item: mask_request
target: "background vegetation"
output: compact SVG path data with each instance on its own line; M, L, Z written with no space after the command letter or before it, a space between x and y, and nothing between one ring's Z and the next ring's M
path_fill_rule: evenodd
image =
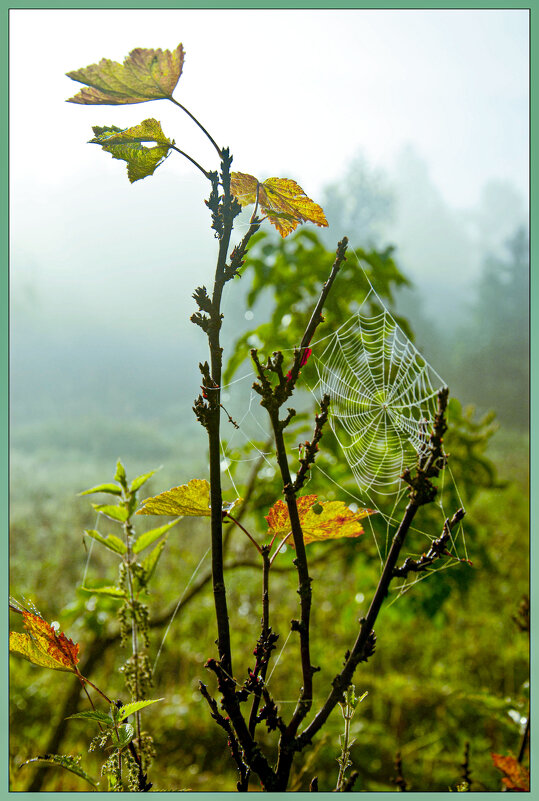
M400 266L399 249L388 247L382 227L395 200L388 183L378 178L356 184L357 209L344 212L337 193L328 188L326 210L348 227L362 219L359 247L375 287L449 385L453 396L478 407L475 412L452 402L447 450L466 509L466 543L473 567L461 564L426 579L381 612L377 655L356 673L357 694L369 691L353 719L351 759L359 774L355 790L395 790L395 754L400 752L408 790L446 790L460 782L465 748L469 742L472 790L500 790L500 778L489 753L517 753L528 708L528 640L512 620L528 587L527 293L528 270L526 230L520 225L492 250L484 243L477 292L453 305L441 291L411 289ZM117 567L96 548L88 559L81 532L96 523L88 503L74 494L106 479L119 456L132 476L165 465L150 481L147 496L208 472L200 432L190 418L191 384L174 385L177 354L172 343L154 341L148 331L135 344L118 337L101 345L99 332L94 332L92 353L59 339L48 366L35 364L35 370L54 370L54 357L71 369L57 368L65 408L60 416L54 381L47 381L39 398L27 394L28 373L22 371L25 333L19 329L14 342L11 532L11 591L20 598L32 598L46 619L57 619L80 646L91 677L114 697L124 692L117 668L124 658L115 639L114 600L103 601L76 589L84 576L111 584ZM208 558L199 567L210 542L205 522L182 520L170 537L151 596L153 654L163 645L155 674L156 688L167 700L153 708L148 721L159 754L151 774L156 789L234 790L236 777L223 733L213 725L197 688L214 639ZM317 235L303 231L282 243L260 233L240 286L249 314L228 378L239 375L252 326L262 344L291 347L333 258ZM84 790L69 774L16 769L26 758L48 751L81 753L90 768L95 755L87 754L85 733L76 721L62 722L78 700L75 678L52 674L17 659L11 672L11 789ZM338 670L356 620L376 579L378 567L373 540L365 534L360 546L346 542L313 546L314 614L313 662L322 667L320 685ZM259 591L244 540L235 530L228 535L228 560L239 565L229 572L234 646L249 664L253 620L260 618ZM335 713L309 758L297 764L291 790L305 790L316 773L321 791L335 786L342 719ZM284 643L296 600L287 555L273 579L272 624ZM264 532L263 516L280 491L276 477L266 472L253 489L247 515L252 529ZM336 287L327 313L341 320L350 312L362 279L350 256L342 285ZM288 687L300 685L300 674L285 648L272 680L274 696L286 705ZM334 481L356 493L345 462L327 434L324 466ZM93 371L109 369L108 398L97 399L91 392ZM327 481L315 473L308 490L329 493ZM163 643L163 636L180 597L184 600ZM233 472L241 495L248 475ZM228 326L230 353L238 330Z

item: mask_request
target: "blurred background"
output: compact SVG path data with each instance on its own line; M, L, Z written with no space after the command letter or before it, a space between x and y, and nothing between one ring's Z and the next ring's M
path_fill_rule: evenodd
M294 346L296 329L283 321L287 309L298 314L297 331L328 270L337 241L345 234L361 256L370 255L371 281L455 397L455 463L470 522L467 544L474 571L454 567L422 583L385 613L391 636L368 665L357 690L370 689L356 726L359 790L392 790L394 754L401 749L412 790L444 790L457 781L465 743L471 741L478 789L500 789L488 752L517 750L526 713L527 641L512 621L528 583L528 13L523 10L330 11L256 10L214 11L11 10L10 15L11 391L11 592L33 600L47 618L66 622L89 653L114 630L114 602L100 606L77 589L86 570L114 582L115 566L94 553L89 564L81 533L96 522L88 503L75 493L112 478L118 457L132 476L163 465L149 487L149 495L207 474L204 435L190 409L201 384L197 364L207 356L203 333L189 322L194 287L212 283L216 245L205 204L209 189L201 175L174 152L151 178L129 185L124 164L89 144L92 124L126 127L156 116L167 135L208 169L218 169L215 152L186 115L166 101L120 107L65 104L80 87L64 75L106 57L120 62L134 47L186 48L186 61L175 95L234 156L233 168L259 177L293 177L325 211L330 226L285 244L268 231L257 243L243 278L228 284L223 303L225 348L241 365L249 333L269 320L268 348ZM213 643L209 586L177 621L173 645L164 649L157 684L168 703L149 721L159 752L159 789L234 789L234 770L223 739L203 709L195 687L208 653L199 641L201 627ZM51 748L50 736L61 727L61 708L51 724L51 704L64 689L61 678L17 661L12 676L12 789L85 789L76 780L15 767L24 759ZM335 639L335 666L349 643L359 600L341 621L337 615L347 604L344 576L350 565L377 574L367 551L359 556L345 546L324 566L319 578L337 588L320 613L319 629ZM157 615L174 606L205 550L202 529L200 543L171 537L153 602ZM312 772L319 772L322 789L331 789L341 724L336 712L310 766L297 769L294 789L307 789ZM258 621L258 586L242 571L231 578L231 596L241 614L236 633L240 650L252 641L248 621ZM254 496L251 512L254 529L280 491L276 477L268 472ZM93 668L121 689L119 649L108 648ZM55 745L60 753L85 752L80 728L71 725ZM264 270L286 254L292 265L287 289ZM345 293L350 304L363 279L350 273ZM353 488L344 464L332 473L341 485ZM284 641L292 610L278 610ZM332 665L321 651L318 662L331 677ZM230 554L240 557L244 542L233 540ZM253 280L265 281L264 292L252 293ZM239 238L249 218L241 216L237 228ZM162 627L151 646L156 651L162 639Z

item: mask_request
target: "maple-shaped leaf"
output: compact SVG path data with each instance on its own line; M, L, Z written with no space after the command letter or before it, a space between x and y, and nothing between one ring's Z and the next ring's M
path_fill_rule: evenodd
M182 72L184 57L183 45L179 44L172 52L168 50L135 48L121 64L108 59L102 59L99 63L67 73L68 77L86 86L67 102L82 104L118 105L139 103L152 100L171 98Z
M145 500L142 508L138 510L136 514L144 514L178 516L196 516L207 517L211 516L210 501L210 486L207 480L193 479L185 485L173 488L158 495ZM223 512L230 510L242 500L238 499L232 503L223 503Z
M337 501L319 502L315 494L297 498L297 506L305 545L315 542L346 537L358 537L365 531L359 520L376 512L374 510L360 509L354 513L343 501ZM266 518L269 529L268 534L274 538L284 538L290 533L291 527L287 504L279 499L270 510ZM293 547L293 540L289 542Z
M513 756L507 756L491 753L491 756L494 764L504 775L502 782L509 790L513 791L530 792L530 775L528 770Z
M173 143L164 134L158 121L152 118L144 121L138 125L126 129L122 129L115 126L93 126L94 138L88 141L102 146L103 150L111 154L113 158L123 160L127 162L128 177L131 183L149 176L153 174L155 170L166 158ZM146 147L142 142L156 142L156 147Z
M294 180L282 178L270 178L260 183L254 176L242 173L231 172L231 191L243 207L256 202L258 192L258 203L261 210L280 233L283 238L296 229L298 224L310 221L321 227L327 227L328 223L321 207L309 198Z
M28 633L10 632L9 646L10 652L18 654L34 664L52 669L78 673L77 669L79 646L70 639L63 633L57 633L56 629L39 615L23 610L24 626Z

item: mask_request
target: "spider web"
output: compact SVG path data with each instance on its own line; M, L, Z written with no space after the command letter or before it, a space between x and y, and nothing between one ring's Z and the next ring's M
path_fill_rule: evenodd
M342 449L359 488L371 499L376 495L395 496L400 494L403 482L400 478L404 469L412 466L427 449L437 407L437 394L445 384L405 334L371 287L359 310L332 335L320 355L313 354L318 377L315 394L330 396L330 425ZM376 301L381 310L373 316L365 316L362 311L368 299Z

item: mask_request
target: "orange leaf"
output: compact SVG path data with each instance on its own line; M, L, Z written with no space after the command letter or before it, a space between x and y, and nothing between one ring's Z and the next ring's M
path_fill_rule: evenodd
M79 660L78 653L80 644L76 644L63 633L58 634L53 626L49 624L39 615L23 610L24 626L29 634L10 632L10 651L19 655L37 665L63 671L78 672L76 666Z
M242 206L256 203L258 190L258 202L261 210L277 229L283 238L296 229L298 224L310 221L321 227L327 227L328 223L321 207L312 201L294 180L282 178L270 178L261 183L252 175L233 172L231 176L231 191L238 200Z
M529 771L513 756L507 756L491 753L494 764L504 775L502 781L509 790L526 792L530 792L530 778Z
M344 502L340 501L319 502L316 495L310 495L297 498L297 506L305 545L319 541L348 537L358 537L365 531L359 521L366 516L376 513L372 510L362 508L355 512L348 508ZM279 499L270 510L266 518L268 524L270 537L283 538L289 534L291 530L290 520L287 505Z
M87 86L67 101L79 104L106 104L115 105L139 103L151 100L170 98L178 82L183 68L184 51L181 43L174 51L137 48L132 51L122 64L103 58L99 63L67 73L68 77Z

